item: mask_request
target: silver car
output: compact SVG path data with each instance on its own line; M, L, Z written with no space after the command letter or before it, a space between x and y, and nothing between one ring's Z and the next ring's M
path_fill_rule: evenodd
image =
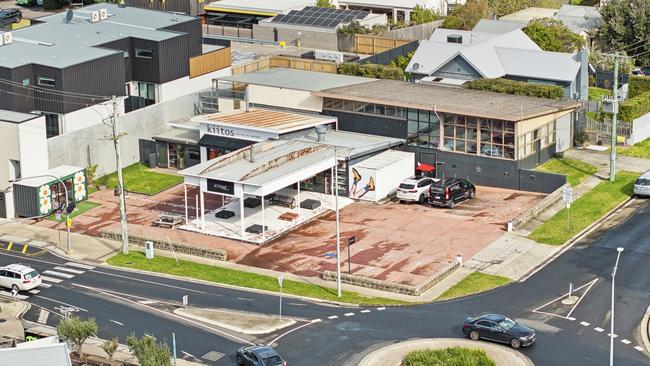
M38 272L30 267L20 264L12 264L4 267L0 267L0 287L4 287L16 292L21 291L28 291L41 285L41 277Z
M634 184L633 191L635 195L642 196L650 196L650 171L647 171L638 178Z

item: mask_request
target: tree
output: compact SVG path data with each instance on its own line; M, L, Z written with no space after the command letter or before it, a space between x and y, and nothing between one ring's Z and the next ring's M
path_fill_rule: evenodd
M650 0L610 0L601 9L602 22L597 34L597 38L603 49L609 52L620 51L626 50L630 56L637 58L637 62L641 65L650 65L650 39L648 36L650 33Z
M391 61L388 66L400 68L400 69L405 70L408 65L410 62L415 52L411 52L406 55L402 55Z
M82 354L82 348L83 344L88 338L96 333L98 329L97 323L94 318L90 318L85 321L78 317L74 316L69 318L61 320L57 326L57 332L60 337L73 343L75 351L80 355Z
M562 21L551 18L539 18L531 21L523 30L529 37L545 51L562 52L567 52L571 53L582 49L584 45L584 39L579 35L570 30Z
M166 343L162 342L159 343L155 338L149 335L146 335L139 339L132 334L127 339L127 343L134 353L141 366L171 366L171 353L170 348Z
M330 1L331 0L317 0L316 5L316 7L325 8L335 8L335 4L334 6Z
M110 340L106 340L102 345L102 349L108 354L109 358L109 360L112 360L113 356L117 349L119 345L119 341L117 337L115 337Z
M467 0L466 4L456 7L451 14L446 18L442 26L443 28L465 30L470 30L478 23L480 19L491 17L491 11L487 0Z
M559 0L488 0L490 8L492 9L494 15L499 17L513 13L530 7L553 8L557 8L559 9L564 2Z
M603 55L600 51L593 50L589 56L589 62L595 69L613 72L614 70L614 60L613 56L607 55ZM619 58L619 74L629 74L634 68L634 59L626 57Z
M410 18L412 23L417 24L422 24L432 22L440 18L439 14L435 10L427 9L417 4L411 13Z

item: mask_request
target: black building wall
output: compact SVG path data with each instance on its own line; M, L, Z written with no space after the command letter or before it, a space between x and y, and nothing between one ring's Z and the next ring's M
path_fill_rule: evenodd
M132 73L132 59L134 56L134 50L133 50L131 38L123 38L107 43L106 43L96 47L100 47L115 50L119 50L123 52L127 52L128 56L123 58L124 62L124 67L125 71L124 76L125 83L126 82L134 80Z
M65 113L65 108L63 102L63 97L58 92L63 91L63 83L62 70L41 65L33 64L32 67L34 77L32 83L32 85L42 88L37 91L34 91L34 109L36 110L57 113ZM55 79L55 87L50 87L38 85L38 77L45 77ZM76 109L84 108L81 106ZM29 112L27 111L18 111L21 112Z
M14 87L13 101L12 110L21 111L30 111L34 110L35 105L33 97L35 93L30 89L18 87ZM11 71L11 78L16 84L23 85L23 80L29 79L29 85L34 86L37 82L31 65L26 65L16 68Z
M406 120L402 120L369 115L364 115L338 111L331 111L329 110L322 113L331 116L338 117L338 126L339 130L361 133L383 136L401 138L405 139L407 136L407 124Z
M186 44L187 44L188 52L189 57L194 57L202 54L202 28L201 23L199 18L193 19L195 20L180 23L162 29L179 32L186 33L188 37Z
M130 55L132 72L132 80L153 83L159 83L160 81L159 43L158 42L135 38L131 38L131 47L133 51ZM136 49L144 49L152 51L152 58L150 59L136 57Z
M159 43L157 54L158 60L159 79L158 79L157 83L161 84L184 77L189 75L189 59L187 43L189 39L188 34L182 34L177 37L165 40Z

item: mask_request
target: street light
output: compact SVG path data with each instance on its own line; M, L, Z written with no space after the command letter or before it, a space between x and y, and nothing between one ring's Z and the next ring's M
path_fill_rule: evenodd
M617 256L616 260L615 265L612 272L611 297L611 312L610 335L610 360L609 365L612 366L614 365L614 331L614 317L615 295L614 291L615 289L615 278L619 262L620 256L624 249L623 247L617 247Z
M63 209L66 214L67 241L67 254L71 254L71 239L70 235L69 214L68 207L69 201L68 192L67 188L62 180L58 177L54 175L44 174L40 175L28 177L24 177L12 180L9 180L9 183L14 183L23 180L27 179L40 178L52 178L56 179L63 188L65 195L65 205Z

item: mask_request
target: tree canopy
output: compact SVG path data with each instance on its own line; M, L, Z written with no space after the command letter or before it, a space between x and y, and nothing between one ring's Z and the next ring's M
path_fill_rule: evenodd
M427 9L417 4L411 13L410 18L412 23L417 24L422 24L432 22L440 18L439 14L435 10Z
M491 12L488 0L467 0L467 2L463 5L456 7L453 11L445 20L442 26L443 28L465 30L471 30L482 18L491 18Z
M141 366L171 366L171 353L170 348L167 344L162 342L160 343L153 337L149 335L146 335L139 339L133 335L127 337L127 343L132 350Z
M87 320L83 320L78 317L74 316L69 318L61 320L57 326L57 333L62 338L70 341L74 345L76 353L81 354L83 344L87 339L98 331L98 327L94 318L90 318Z
M614 58L609 55L604 55L600 52L596 50L592 50L589 55L589 63L595 68L599 70L609 71L613 72L614 68ZM626 57L619 58L619 74L629 74L633 70L634 66L634 59ZM624 57L626 55L623 53Z
M546 51L561 52L566 52L571 53L582 49L584 45L584 39L579 35L571 31L562 21L551 18L539 18L531 21L523 30L528 36L532 40L541 48Z
M317 0L316 5L316 7L325 8L335 8L335 4L334 6L330 1L331 0Z
M604 49L611 52L616 51L625 51L631 56L637 58L637 62L641 65L650 65L650 0L610 0L601 8L602 22L597 34L598 41Z

